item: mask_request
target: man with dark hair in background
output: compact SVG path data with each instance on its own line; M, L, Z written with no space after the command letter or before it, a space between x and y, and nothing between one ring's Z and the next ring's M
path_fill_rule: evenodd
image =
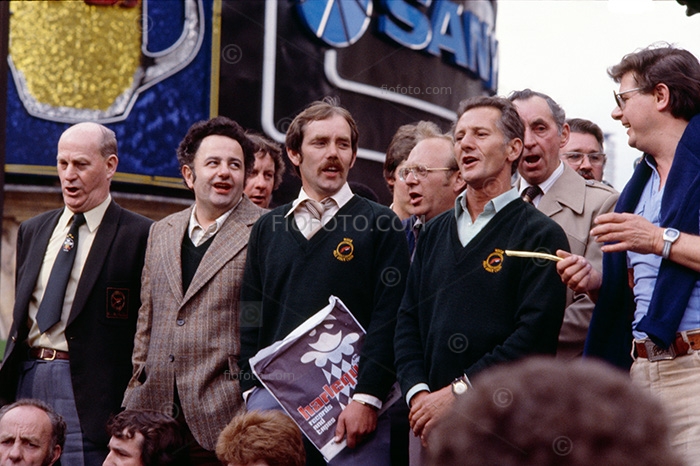
M600 127L591 121L579 118L566 119L566 121L570 128L569 140L560 150L560 155L569 165L573 169L581 176L586 179L603 182L603 171L607 160L604 151L604 136Z
M118 166L117 141L113 131L97 123L79 123L68 128L60 137L57 150L57 167L64 204L63 208L44 213L22 223L18 231L15 294L13 321L0 373L0 397L7 401L22 398L40 399L54 408L66 421L68 431L62 463L72 466L99 466L106 456L108 437L103 429L110 416L119 411L122 397L132 371L131 356L140 298L141 278L147 239L152 221L122 208L111 199L110 184Z
M111 419L107 426L107 430L111 438L109 444L110 452L102 466L189 466L188 450L178 422L170 416L162 412L149 410L125 410Z
M594 465L679 466L683 464L669 442L667 416L658 400L630 382L624 374L599 361L588 360L566 361L541 357L533 357L521 361L505 364L485 371L475 378L473 390L459 397L452 410L436 428L435 441L430 444L427 465L432 466L540 466L547 465L590 466Z
M143 275L142 305L139 314L133 357L134 372L122 402L126 408L161 410L172 407L188 441L193 464L219 465L214 451L218 435L242 405L240 388L235 376L239 371L239 297L250 229L263 211L243 195L246 176L254 163L254 147L239 125L225 116L193 124L178 147L177 154L185 184L194 192L195 201L192 207L171 215L154 224L149 239Z
M281 185L286 167L282 155L282 150L279 144L261 135L248 132L247 136L255 146L255 163L250 173L247 178L244 191L251 201L260 207L264 208L268 208L272 200L273 192Z

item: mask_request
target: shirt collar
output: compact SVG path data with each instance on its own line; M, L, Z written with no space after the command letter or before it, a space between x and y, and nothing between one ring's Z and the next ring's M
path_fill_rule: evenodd
M545 195L548 191L563 173L564 171L564 162L560 161L559 165L550 176L543 182L538 185ZM519 192L522 192L523 190L531 185L521 175L520 179Z
M511 187L511 189L488 201L484 208L484 211L493 210L496 214L508 204L514 200L520 198L517 189ZM455 203L455 216L458 220L463 213L469 214L466 206L466 189L457 196Z
M98 228L112 200L111 194L108 194L107 198L101 203L92 209L84 213L87 228L91 233ZM67 226L72 218L74 214L71 210L65 207L59 219L59 224L63 226Z
M192 239L192 233L198 228L204 231L211 232L212 235L218 232L223 225L227 219L238 206L242 202L243 196L240 198L236 205L216 219L214 223L212 224L206 229L200 225L196 218L196 204L194 205L190 216L190 220L188 226L188 236Z
M331 196L327 197L335 201L339 209L343 207L353 197L353 193L349 186L349 185L346 181L340 190ZM299 196L293 201L292 206L289 210L285 215L286 218L295 211L302 203L308 199L311 199L302 187L300 191Z

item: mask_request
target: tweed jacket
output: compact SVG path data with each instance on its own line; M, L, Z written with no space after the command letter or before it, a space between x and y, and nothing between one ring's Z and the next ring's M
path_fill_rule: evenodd
M560 225L567 235L572 253L586 258L597 270L602 272L602 257L601 244L596 242L590 235L590 231L594 226L594 219L603 213L612 212L618 199L619 193L610 187L601 183L584 179L562 161L565 170L539 202L538 209ZM570 358L581 356L591 317L595 305L586 294L579 294L567 289L567 305L559 339L557 357Z
M98 229L79 281L65 331L70 357L70 369L76 407L83 432L91 440L106 447L109 439L105 427L109 417L119 411L123 394L132 372L131 358L138 311L142 269L151 220L122 208L113 200L108 207ZM17 265L13 319L4 360L0 368L0 403L14 401L21 362L27 359L28 308L50 237L62 212L63 208L38 215L20 225L17 242Z
M132 409L172 410L175 416L181 411L188 426L199 445L213 452L219 434L243 404L237 375L240 350L239 331L239 306L240 288L251 227L263 211L245 196L217 233L202 259L187 291L183 297L181 250L193 207L171 215L154 224L149 238L143 275L142 292L133 357L133 375L124 396L123 406ZM175 385L182 405L175 406L174 391Z

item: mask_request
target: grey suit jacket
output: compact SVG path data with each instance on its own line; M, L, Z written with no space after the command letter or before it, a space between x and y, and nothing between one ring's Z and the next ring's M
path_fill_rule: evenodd
M619 195L617 191L604 184L584 179L563 162L564 172L543 197L537 208L559 224L567 235L572 253L583 256L598 270L602 272L602 257L601 244L596 242L590 235L590 230L595 226L594 220L598 215L613 211ZM568 288L567 295L567 306L559 338L557 357L570 358L582 355L583 347L594 306L595 305L586 294L577 294Z
M172 411L175 416L181 409L186 422L199 445L213 452L219 434L243 404L237 378L240 349L239 334L239 297L249 235L253 224L264 211L245 197L217 234L204 256L187 291L183 297L181 251L192 208L171 215L153 225L147 248L142 284L142 293L132 360L134 371L124 396L123 405L128 408ZM176 384L181 406L174 406L174 388Z

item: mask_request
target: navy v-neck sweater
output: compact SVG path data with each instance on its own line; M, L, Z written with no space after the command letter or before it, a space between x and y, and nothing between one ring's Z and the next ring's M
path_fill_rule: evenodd
M495 364L516 359L532 353L555 353L565 306L565 287L557 274L554 261L505 256L505 250L537 251L554 254L557 249L569 250L567 237L558 225L531 205L518 199L507 204L464 248L459 240L454 209L441 214L423 228L409 276L405 295L399 312L396 336L396 352L398 376L404 394L418 383L427 383L431 390L438 390L462 374L472 375Z
M248 360L260 349L283 338L308 318L327 305L329 295L339 296L367 332L360 356L357 393L366 393L383 400L396 378L393 366L393 339L397 312L403 294L409 263L407 244L400 221L390 209L355 195L324 227L308 240L300 233L292 215L285 217L292 204L282 206L261 217L252 229L241 295L242 304L241 339L241 386L244 391L258 383L251 376Z

